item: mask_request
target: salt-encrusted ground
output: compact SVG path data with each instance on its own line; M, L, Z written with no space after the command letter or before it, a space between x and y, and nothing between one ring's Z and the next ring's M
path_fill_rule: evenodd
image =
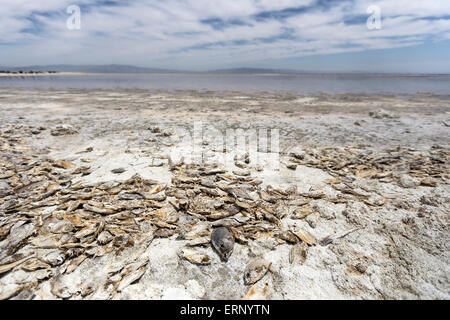
M256 284L254 297L274 299L450 299L449 262L449 136L450 96L424 95L387 96L377 95L329 95L305 96L283 93L246 94L234 92L224 93L120 91L57 91L2 89L0 93L1 144L0 219L3 235L0 239L0 266L8 265L0 275L0 297L20 299L50 299L54 298L87 299L241 299L252 287L244 284L243 276L246 265L257 257L271 262L270 271ZM11 162L18 166L40 165L37 160L66 161L75 167L57 174L68 175L72 185L115 181L123 183L137 174L169 188L178 188L173 182L179 171L170 170L193 162L197 168L209 167L214 161L234 179L250 176L249 181L259 181L257 188L284 199L276 205L274 214L280 222L277 229L288 232L303 230L310 233L317 241L303 248L301 239L295 244L281 240L271 231L237 242L228 262L222 262L209 243L196 249L212 259L209 265L196 265L180 257L180 251L190 240L179 240L180 221L189 213L177 210L177 232L163 236L137 219L136 225L144 231L143 239L117 253L87 254L85 260L68 272L66 267L76 258L63 254L63 262L29 271L16 261L33 254L38 262L57 248L39 247L33 240L46 221L63 219L64 211L59 202L31 210L20 203L34 187L27 188L21 171L11 172ZM257 213L243 208L235 217L239 220ZM34 162L20 163L21 156L35 155ZM14 210L7 201L19 198L19 206ZM245 203L263 205L266 200L259 198ZM83 174L73 174L73 168L82 168ZM244 148L254 143L255 153ZM194 183L179 188L197 188ZM170 207L170 196L162 202ZM282 191L296 190L283 197ZM124 173L111 173L121 167ZM127 275L138 274L135 281ZM252 161L244 161L247 153ZM211 228L215 221L207 219ZM235 137L238 144L229 144Z

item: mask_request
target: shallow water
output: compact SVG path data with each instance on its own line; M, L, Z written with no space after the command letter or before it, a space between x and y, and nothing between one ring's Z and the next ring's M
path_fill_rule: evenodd
M437 94L450 94L450 75L390 75L368 74L306 74L284 75L221 75L187 74L85 74L83 75L64 75L0 77L0 87L53 89L113 89L117 88L159 90L157 89L172 90L225 91L257 92L264 91L272 92L281 91L288 91L304 94L321 93L357 93L378 94L382 93L393 94L425 92L431 92Z

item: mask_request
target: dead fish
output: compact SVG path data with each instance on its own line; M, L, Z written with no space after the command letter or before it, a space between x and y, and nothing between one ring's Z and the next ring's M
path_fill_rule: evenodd
M211 258L206 254L204 254L192 249L183 248L180 252L179 255L180 257L185 259L192 263L202 265L209 265L211 262Z
M271 265L271 263L263 259L258 259L249 263L246 268L244 274L244 282L246 285L250 285L254 284L264 277L264 275L268 272Z
M0 301L9 299L17 295L30 285L28 284L24 284L26 285L18 285L13 288L14 289L9 289L1 292L0 295Z
M70 290L66 287L56 287L56 285L54 282L52 285L51 283L51 288L50 292L57 297L61 299L68 299L74 294L68 291Z
M321 240L320 240L319 244L322 246L327 246L327 245L332 243L333 241L333 239L329 236L326 237Z
M41 269L46 269L50 268L50 265L39 260L39 259L34 258L32 259L31 259L22 264L21 268L26 271L30 272L35 271Z
M229 229L225 227L221 227L214 230L211 235L211 241L212 245L218 253L223 260L227 261L232 253L234 246L235 239Z
M236 199L235 202L236 205L241 208L244 209L248 210L255 207L257 205L253 202L243 201Z
M246 170L233 170L233 174L237 175L238 176L245 176L243 177L249 176L251 175L250 171Z
M247 293L242 299L245 300L266 300L268 295L269 287L268 283L258 282L251 287Z
M314 212L312 209L313 208L308 208L304 209L295 209L292 213L291 218L294 219L302 219L306 217Z
M202 174L200 175L216 175L226 173L226 170L217 168L213 169L210 169L200 173Z
M49 228L50 232L57 234L64 233L68 233L72 231L73 230L73 226L71 222L67 220L63 220L53 223L49 224Z
M30 259L34 257L34 255L31 255L27 257L22 259L15 262L0 266L0 274L2 274L11 270L17 266L21 265L21 264Z
M179 229L180 239L190 240L194 240L198 238L210 236L209 225L207 222L200 221L198 222L192 218L193 219L192 223L190 220L190 216L186 216L179 222ZM182 223L186 220L187 222Z
M82 229L73 235L78 239L81 239L89 236L95 233L97 229L96 225L91 225Z
M131 266L127 268L121 272L121 275L125 275L120 282L118 286L117 291L120 292L128 286L133 283L139 280L145 273L147 269L146 266L148 264L149 260L144 260L143 262L139 263L138 264L131 267Z
M248 241L242 233L236 228L230 227L230 229L229 229L233 235L233 238L234 236L236 242L243 244L248 244Z
M119 285L117 289L118 292L120 292L128 286L133 283L137 281L145 274L146 270L145 266L140 268L132 272L126 276L121 280Z
M226 192L231 196L235 198L241 199L254 200L245 190L235 187L226 187L222 190Z
M83 254L70 261L70 262L67 267L67 268L62 272L67 274L73 272L87 257L88 256Z
M85 210L103 215L108 215L113 214L118 211L110 208L102 208L93 206L88 204L84 204L83 207Z
M134 245L134 240L131 236L127 234L123 234L116 237L114 239L112 244L116 247L120 248L129 247L133 247ZM102 248L101 246L100 248Z
M166 200L167 196L166 195L162 193L157 193L159 194L152 194L150 195L144 194L145 198L146 199L148 200L161 202ZM156 206L159 206L159 204L156 204Z
M137 192L121 192L119 195L119 199L124 200L139 200L145 198L141 193Z
M301 240L308 244L309 245L315 245L318 241L313 235L306 231L301 229L300 229L297 231L292 232Z
M283 227L282 226L282 224L280 220L274 215L270 213L265 210L263 211L264 217L264 219L274 224L279 228Z
M40 259L44 262L54 267L63 264L66 258L66 257L63 251L58 250L49 253Z
M114 239L114 237L108 231L104 231L100 233L97 239L97 241L100 245L104 245L108 243Z
M88 175L92 173L91 168L90 166L82 166L77 168L72 171L72 174L82 174L82 176L84 176Z
M164 184L162 185L158 185L152 189L149 193L150 195L160 193L160 192L165 190L167 186L168 185Z
M191 247L196 246L200 246L208 244L210 242L210 238L208 237L199 237L201 238L194 239L190 241L187 245Z
M69 161L57 161L53 163L53 166L59 168L67 169L75 167L75 164Z
M155 231L154 236L157 238L167 238L172 236L176 234L177 232L177 230L173 229L160 228Z
M85 251L86 255L88 256L92 256L93 258L97 257L101 257L110 253L114 251L115 250L113 247L97 246L99 247L94 247Z
M222 210L218 210L213 213L206 216L209 219L216 220L226 218L237 214L238 212L239 214L239 210L237 207L233 206L228 206L228 207Z
M308 245L304 242L302 242L295 245L291 248L289 257L289 261L291 264L298 259L302 265L305 261L306 261L308 249Z
M60 236L52 235L48 235L44 236L40 236L33 238L30 242L33 246L37 248L48 249L52 249L57 248L61 245Z
M286 241L290 243L296 244L298 242L298 238L290 231L282 231L277 234L281 239Z
M200 179L200 185L201 185L207 188L211 188L212 189L216 187L216 186L215 182L211 179L207 179L203 178L204 179Z

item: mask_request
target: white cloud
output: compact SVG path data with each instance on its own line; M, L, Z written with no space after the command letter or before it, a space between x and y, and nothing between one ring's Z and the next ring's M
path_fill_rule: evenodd
M178 67L186 66L202 69L229 64L249 63L264 59L358 51L416 45L428 41L441 41L450 39L450 1L392 0L373 1L365 0L330 1L328 7L317 5L317 0L216 0L116 1L117 6L94 6L95 0L2 0L0 7L0 65L63 63L125 63L151 66ZM82 8L82 23L80 31L67 30L65 21L68 17L65 11L69 4L79 4ZM369 31L365 23L367 7L373 4L380 6L382 17L382 29ZM273 18L258 19L254 16L266 12L274 12ZM207 19L218 19L218 26L201 22ZM285 17L281 18L276 13L284 10ZM355 23L346 23L350 19L360 19ZM302 11L291 10L294 8L306 8Z

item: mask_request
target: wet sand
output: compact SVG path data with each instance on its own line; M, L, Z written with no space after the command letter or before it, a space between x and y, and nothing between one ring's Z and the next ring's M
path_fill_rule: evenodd
M252 260L262 258L271 263L270 270L253 288L259 298L280 299L449 299L449 236L448 229L449 195L450 96L429 94L403 95L319 95L309 96L286 93L197 92L193 91L95 90L46 90L0 89L1 134L0 209L1 246L0 266L6 266L0 277L0 297L23 299L69 298L74 299L241 299L253 287L243 282L244 269ZM106 182L134 194L138 191L153 192L151 202L127 195L137 208L112 210L125 216L110 220L93 211L88 200L80 200L68 217L69 209L78 191L74 186L83 186L94 194ZM222 261L209 243L210 232L221 224L233 228L237 240L229 262ZM183 238L186 216L194 217L193 226L204 225L207 231L190 239ZM215 209L208 202L223 201L237 210L232 216L214 218ZM208 264L197 264L182 254L193 240L199 241L191 250L211 260ZM95 221L95 237L77 237L76 241L63 239L64 234L77 234L89 226L87 221ZM70 232L52 232L49 226L69 220L73 226ZM239 137L255 142L257 153L249 155ZM248 199L228 190L232 186L246 189L250 195ZM105 229L114 238L102 246L98 237ZM238 144L228 145L221 138L231 129L229 136L238 138ZM37 201L55 182L59 186L52 195ZM208 181L201 183L205 170L219 170ZM22 267L28 261L46 263L33 270ZM108 201L114 192L106 189L97 202ZM79 243L77 252L63 246L68 243ZM77 226L72 219L85 216L85 222ZM42 239L56 234L50 246ZM119 220L124 222L121 231L114 235ZM138 179L151 180L155 183L148 187ZM122 246L123 237L134 240ZM164 210L171 212L158 219ZM248 224L262 229L248 229ZM202 129L197 137L194 128Z

